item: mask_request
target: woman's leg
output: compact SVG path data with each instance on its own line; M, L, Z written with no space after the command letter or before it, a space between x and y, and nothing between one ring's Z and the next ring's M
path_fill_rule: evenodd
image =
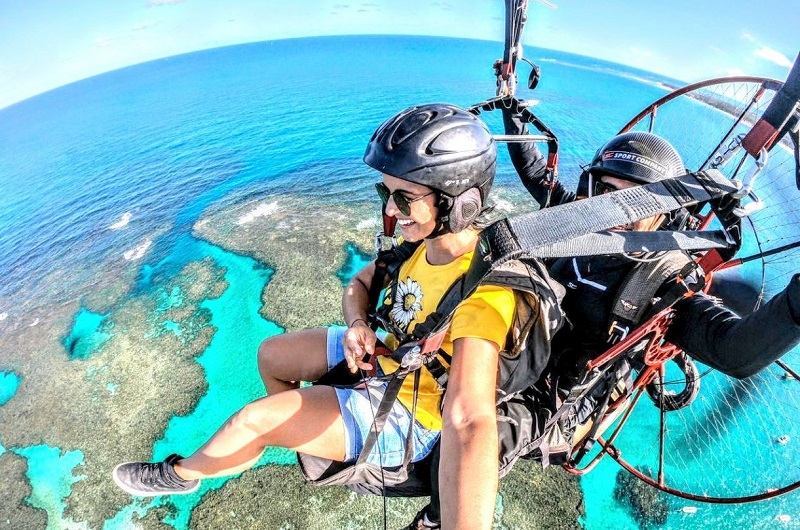
M268 396L291 390L298 389L300 381L315 381L327 372L328 368L327 356L327 336L328 330L323 327L274 336L262 341L258 351L258 368Z
M334 388L325 386L317 386L281 392L252 402L236 413L199 449L189 457L178 461L174 469L181 478L188 480L235 474L247 469L255 464L267 446L284 447L312 455L340 461L345 458L345 427Z

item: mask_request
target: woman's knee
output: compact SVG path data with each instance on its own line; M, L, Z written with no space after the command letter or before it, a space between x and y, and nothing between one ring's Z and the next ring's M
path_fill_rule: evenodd
M261 400L246 405L231 417L231 423L234 430L241 431L248 431L260 436L270 431L272 427L270 424L271 416Z
M278 350L273 336L262 341L257 351L257 362L260 369L268 369L273 367Z

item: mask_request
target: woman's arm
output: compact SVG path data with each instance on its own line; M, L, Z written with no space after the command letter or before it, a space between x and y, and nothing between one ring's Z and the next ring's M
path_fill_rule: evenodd
M441 454L439 473L442 510L442 529L491 529L498 485L498 446L495 403L499 348L494 342L477 338L461 338L454 341L454 351L444 403Z
M355 373L358 369L371 370L371 365L362 361L363 357L367 354L373 355L377 338L367 322L367 316L369 309L369 287L375 272L375 263L373 262L363 268L353 277L344 290L342 301L343 318L349 329L345 333L343 340L346 361L351 372Z
M357 320L362 320L366 323L367 315L369 308L369 290L375 271L375 262L373 261L356 273L346 287L343 294L342 303L343 315L345 324L349 326Z

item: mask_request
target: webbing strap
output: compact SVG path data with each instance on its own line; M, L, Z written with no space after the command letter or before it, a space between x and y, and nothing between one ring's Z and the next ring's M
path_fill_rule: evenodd
M670 212L727 195L737 191L738 187L717 170L708 170L699 178L693 174L686 174L672 179L621 190L583 200L559 205L508 219L508 224L523 249L530 250L591 233L633 223L653 216Z
M403 262L409 259L420 245L422 241L414 242L403 241L400 245L386 249L382 249L378 251L378 255L375 261L375 270L370 284L368 288L368 308L375 308L380 306L379 301L380 294L384 289L386 278L393 278L396 274ZM368 317L370 327L374 330L381 324L372 312ZM378 237L388 237L384 236L379 235Z
M449 325L449 319L459 303L471 295L490 273L509 260L521 257L560 257L586 255L597 255L674 250L707 250L713 248L727 248L735 243L725 231L665 231L643 232L611 231L607 229L725 196L738 190L737 186L717 170L709 170L696 174L686 174L679 177L548 208L520 216L495 222L483 231L468 271L448 291L440 301L435 312L431 314L420 329L427 333L439 331Z
M367 459L384 427L404 381L408 373L397 370L387 385L382 398L375 414L373 424L367 437L364 442L361 452L357 460L356 464L363 464ZM413 451L413 427L409 432L405 447L404 463L406 464L410 461ZM416 370L414 373L414 398L411 422L412 428L415 417L416 407L416 398L418 394L420 371ZM371 399L368 386L366 390L368 399Z
M666 231L644 232L604 231L584 235L536 248L526 249L526 254L541 258L551 258L645 252L657 252L680 249L690 251L708 250L714 248L728 248L735 243L725 231Z

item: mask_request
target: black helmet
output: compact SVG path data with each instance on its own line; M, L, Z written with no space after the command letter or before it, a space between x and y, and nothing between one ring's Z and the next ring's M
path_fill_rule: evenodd
M616 136L599 149L595 155L588 170L589 174L594 177L601 175L610 175L641 184L646 184L682 175L685 170L680 156L671 144L659 136L646 132L637 131L624 133Z
M394 177L426 186L440 192L450 198L455 198L473 188L479 190L481 202L485 203L494 178L497 152L496 143L486 126L474 115L456 106L444 104L427 104L406 109L383 123L372 136L364 156L364 162L376 170Z

